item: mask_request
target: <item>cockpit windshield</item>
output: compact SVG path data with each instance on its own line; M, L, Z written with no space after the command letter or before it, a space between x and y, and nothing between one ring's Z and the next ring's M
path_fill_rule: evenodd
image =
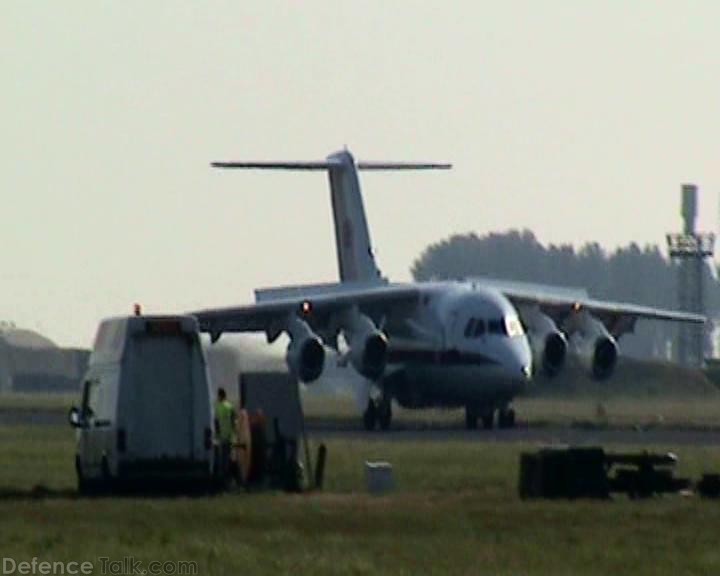
M503 318L498 318L487 320L473 317L468 320L464 330L464 336L469 339L478 338L486 334L506 336L512 338L522 336L524 332L522 325L518 318L512 314Z
M510 315L505 317L505 326L507 335L512 338L524 335L523 327L519 319L515 316Z

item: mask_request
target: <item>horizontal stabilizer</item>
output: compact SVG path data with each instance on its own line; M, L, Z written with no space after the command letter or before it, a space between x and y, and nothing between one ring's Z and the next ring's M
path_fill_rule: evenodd
M215 168L273 170L313 171L326 171L328 176L335 229L335 240L337 252L339 274L341 283L365 282L373 285L382 284L382 275L376 264L372 247L364 209L358 173L362 170L377 171L399 171L449 169L452 165L445 163L373 161L369 162L357 162L349 150L345 149L329 155L324 160L314 161L264 161L214 162L210 165ZM283 291L261 293L258 299L280 297ZM285 294L293 294L292 290L285 290Z
M215 168L238 169L267 169L303 171L320 171L346 167L347 163L331 158L323 161L255 162L214 162L210 165ZM401 162L357 162L356 169L366 171L394 171L417 170L443 170L452 168L452 164L446 163L423 163Z
M404 170L424 170L447 169L452 168L452 164L446 163L421 163L399 162L358 162L357 166L359 170L375 171Z
M289 170L312 171L327 170L334 167L339 167L343 165L340 161L326 160L324 161L296 162L297 161L289 162L214 162L210 165L215 168L246 169L270 169Z

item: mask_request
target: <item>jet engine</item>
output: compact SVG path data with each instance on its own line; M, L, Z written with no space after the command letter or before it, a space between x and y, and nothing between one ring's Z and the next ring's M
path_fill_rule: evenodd
M553 320L536 309L531 311L526 311L522 318L526 326L528 339L533 355L533 366L538 366L544 375L550 377L557 375L564 365L567 351L567 341L565 336L557 327Z
M593 377L598 380L609 378L612 374L617 363L618 349L616 341L601 322L586 312L582 312L578 324L578 330L573 336L581 363L588 369Z
M325 352L323 345L320 339L303 320L296 318L291 321L287 329L290 339L286 354L286 362L291 374L304 383L314 382L321 374L324 368Z
M552 377L558 374L563 367L565 363L567 348L567 342L565 336L558 329L539 334L528 333L531 349L533 353L534 365L539 366L545 376Z
M618 350L617 344L614 338L610 334L596 338L592 360L592 373L595 378L599 380L609 378L612 374L615 368L617 362Z
M343 334L349 347L348 357L350 362L358 373L371 380L376 381L383 375L387 361L387 339L384 333L378 329L368 317L359 313L353 313L348 316L343 323Z

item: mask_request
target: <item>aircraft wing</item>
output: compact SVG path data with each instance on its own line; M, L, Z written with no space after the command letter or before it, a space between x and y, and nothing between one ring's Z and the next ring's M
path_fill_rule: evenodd
M516 307L531 306L538 306L541 311L553 319L558 325L562 325L570 316L584 310L601 321L613 336L618 337L634 330L635 322L639 319L648 319L703 324L707 321L705 316L691 313L669 310L633 304L594 299L580 294L572 294L561 291L555 292L548 286L544 286L542 290L536 292L518 287L509 285L504 287L497 286L503 293Z
M308 290L308 294L303 294L301 287L293 288L292 296L266 300L244 306L201 310L189 313L197 318L201 331L208 332L215 341L223 332L266 332L269 340L274 340L285 328L289 319L293 316L301 318L317 332L331 327L336 316L355 307L362 313L373 319L377 323L381 323L384 318L408 307L415 307L421 291L415 286L391 286L380 284L376 286L353 290L331 291L320 293L315 290Z

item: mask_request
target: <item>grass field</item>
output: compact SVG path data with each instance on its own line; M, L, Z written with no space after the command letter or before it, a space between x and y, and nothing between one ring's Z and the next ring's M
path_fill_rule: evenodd
M57 410L66 412L70 406L79 402L80 396L79 388L76 394L48 394L6 393L0 394L0 409L6 409L31 410L35 409L44 410Z
M129 555L146 562L153 560L187 560L197 562L198 574L472 574L523 575L548 574L708 574L720 572L720 552L715 541L720 524L720 503L676 496L636 502L621 498L608 502L523 502L516 496L517 462L523 446L433 442L421 443L331 441L324 493L300 495L235 493L212 497L135 497L80 499L73 494L73 434L65 428L0 428L0 549L2 556L21 561L37 556L42 560L92 561L99 572L101 555L117 560ZM363 462L367 459L385 459L393 463L398 489L391 496L373 497L364 493ZM681 449L677 450L682 462L679 473L695 476L706 470L720 470L720 449Z

